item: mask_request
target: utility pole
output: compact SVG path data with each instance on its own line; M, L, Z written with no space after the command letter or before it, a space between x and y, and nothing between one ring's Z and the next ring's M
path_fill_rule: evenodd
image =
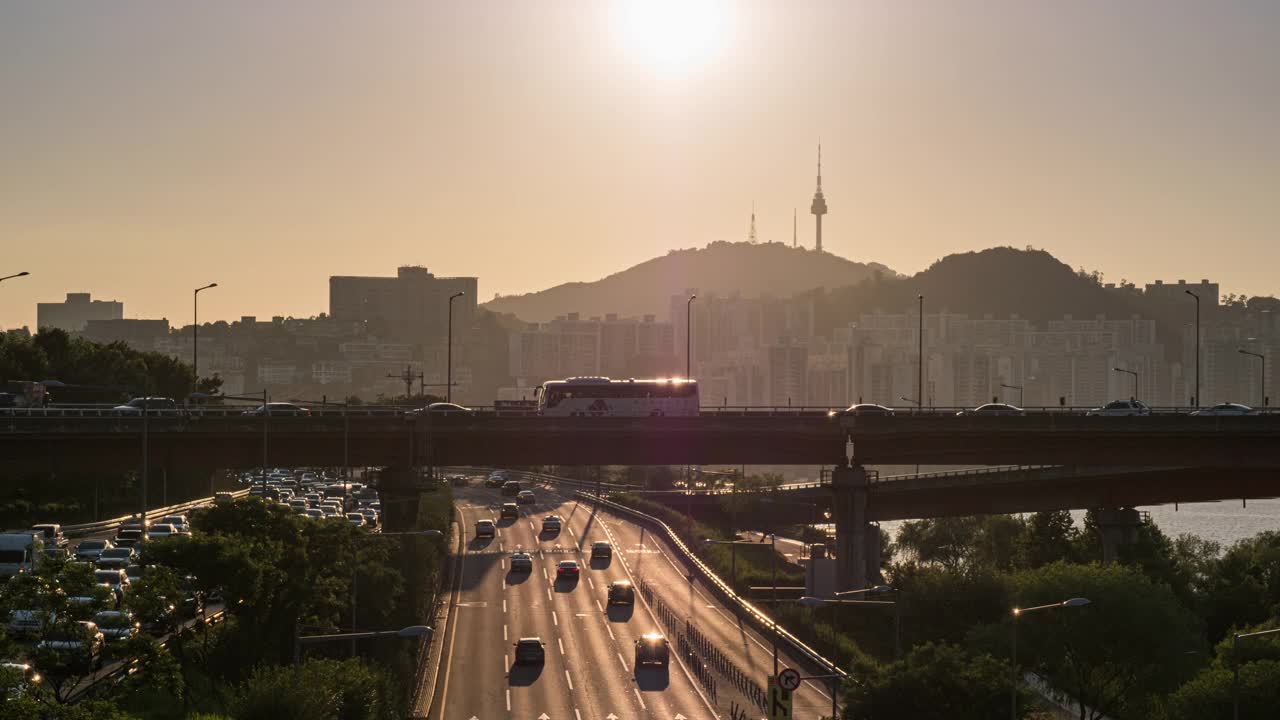
M1195 300L1195 385L1194 394L1192 398L1192 406L1197 408L1201 405L1200 388L1200 299L1199 295L1188 289L1184 291Z
M388 374L385 376L388 378L396 378L405 383L406 389L405 395L406 401L411 397L412 391L412 385L414 381L423 379L423 373L414 374L410 365L406 365L405 369L400 375Z

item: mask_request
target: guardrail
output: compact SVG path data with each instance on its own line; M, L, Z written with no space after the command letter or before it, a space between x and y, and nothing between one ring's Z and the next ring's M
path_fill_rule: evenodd
M79 524L63 525L62 530L67 537L78 537L118 527L125 522L136 517L137 513L104 520ZM205 497L165 507L154 509L147 512L148 520L186 511L214 501L214 497ZM234 498L240 498L249 494L249 489L230 492Z
M457 472L490 473L501 470L511 476L511 479L518 480L522 479L527 480L531 479L544 482L552 482L560 484L594 489L598 487L605 490L621 492L631 492L637 490L636 486L625 484L574 480L557 476L527 471L472 466L452 467L443 469L444 473Z
M800 657L818 666L827 674L838 674L843 678L849 676L846 672L777 624L766 614L750 603L744 600L705 563L693 553L669 525L657 518L590 493L579 491L575 495L604 505L612 510L638 518L661 530L665 534L668 541L682 555L686 565L692 567L721 599L763 632L776 633L779 639L786 643Z

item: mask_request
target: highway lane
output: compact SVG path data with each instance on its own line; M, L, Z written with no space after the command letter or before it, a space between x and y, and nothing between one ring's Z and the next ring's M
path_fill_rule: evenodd
M504 718L595 720L637 720L649 718L698 720L716 718L682 667L674 660L667 671L646 668L637 673L633 665L634 639L657 626L644 604L607 611L604 606L607 583L629 576L620 562L591 564L578 541L584 537L606 539L605 532L591 529L590 509L537 488L538 505L522 507L520 520L499 522L498 537L486 542L473 538L476 519L495 519L503 499L497 490L474 486L455 490L468 542L463 560L460 592L439 678L442 696L437 716L444 720ZM538 636L547 646L544 666L512 667L513 642L521 636ZM562 559L576 559L583 569L576 583L555 582L555 568ZM532 573L511 573L508 556L517 549L529 551L534 559ZM560 534L541 533L541 517L555 513L566 519Z
M622 516L603 511L595 515L595 525L607 532L621 552L633 576L645 578L663 601L686 617L742 670L763 687L773 672L772 644L769 639L735 618L699 580L691 584L675 553L666 543ZM817 718L831 715L831 687L823 681L806 681L793 697L794 716L798 718ZM804 668L788 655L785 646L779 649L779 666ZM572 492L553 493L572 505ZM589 504L582 503L579 512L590 511Z

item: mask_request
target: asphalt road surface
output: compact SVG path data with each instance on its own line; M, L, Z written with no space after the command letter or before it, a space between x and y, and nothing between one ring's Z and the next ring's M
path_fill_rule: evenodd
M739 668L763 686L774 668L770 644L723 609L699 583L691 584L668 547L630 522L546 487L534 488L538 504L522 506L519 520L497 520L501 502L512 500L473 481L468 488L454 488L466 538L458 599L439 674L437 716L441 720L489 720L497 717L536 720L695 720L730 717L733 705L745 709L745 719L762 717L726 680L717 678L715 695L694 678L674 647L668 668L634 667L634 642L644 633L658 631L671 636L639 592L635 607L605 606L607 587L614 580L646 581L659 602L695 627ZM830 714L830 691L806 682L794 696L794 718L817 718ZM522 637L539 637L546 645L546 661L542 666L513 666L513 642ZM556 565L565 559L577 560L582 570L578 581L556 581ZM533 572L511 573L509 555L519 549L532 553ZM475 521L490 518L498 525L497 538L475 539ZM590 545L605 540L615 547L612 560L590 560ZM541 533L541 519L553 513L565 520L559 533Z

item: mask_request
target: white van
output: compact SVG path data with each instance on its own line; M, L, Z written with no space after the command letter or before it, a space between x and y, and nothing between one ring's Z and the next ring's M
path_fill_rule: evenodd
M42 553L43 549L42 534L29 530L14 530L0 533L0 578L6 579L21 573L30 571L33 567L36 557Z

